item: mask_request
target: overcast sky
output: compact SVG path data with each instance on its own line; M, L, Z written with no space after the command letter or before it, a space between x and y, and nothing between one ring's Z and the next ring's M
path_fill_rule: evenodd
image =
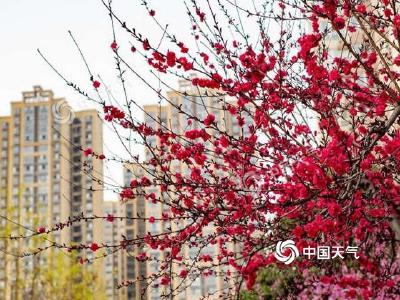
M68 34L68 29L73 32L88 60L93 72L102 76L116 96L120 95L120 84L116 78L113 57L110 47L112 40L112 31L106 9L99 0L16 0L8 1L2 0L0 6L0 37L1 41L0 52L0 115L7 115L10 111L9 102L21 100L21 92L31 89L33 85L40 85L46 89L52 89L57 97L65 97L74 109L82 109L94 107L91 103L80 97L58 77L36 52L38 47L46 56L68 79L78 83L84 88L91 89L89 78L76 49ZM160 33L138 0L114 0L114 4L117 14L126 20L130 24L157 40ZM181 28L182 24L187 24L182 0L157 0L152 2L152 6L157 12L158 17L173 28ZM130 97L142 104L156 102L156 97L138 81L131 77L128 85ZM119 181L122 179L119 166L111 165L106 173ZM115 136L105 130L106 145L115 145ZM118 37L125 41L125 48L129 49L128 38L120 31ZM147 67L138 61L133 61L134 65L139 69ZM111 194L107 193L105 198L117 198ZM138 111L138 118L142 114Z
M70 79L88 85L88 77L67 31L71 30L85 53L94 72L110 78L110 84L112 89L115 80L112 54L109 46L112 40L111 28L106 9L99 0L14 0L10 1L2 0L0 6L0 36L1 40L0 53L0 115L8 114L9 110L7 102L20 99L22 90L28 90L34 85L39 84L46 88L52 88L57 96L67 97L69 102L77 108L85 105L77 97L51 70L37 54L36 49L40 48L53 63ZM147 16L139 0L114 0L116 11L133 26L137 27L151 36L157 36L158 30ZM184 9L182 0L156 0L151 2L157 11L157 15L165 22L173 25L180 25L179 14L184 23L188 20L182 13ZM135 91L140 96L140 89Z
M21 92L29 90L35 85L40 85L45 89L52 89L57 97L65 97L72 107L77 110L95 107L91 103L78 95L58 77L37 53L38 47L51 62L68 80L72 81L88 91L93 92L85 67L68 33L71 30L85 55L94 74L100 74L116 98L122 98L121 86L116 76L113 54L109 46L113 40L112 29L106 9L99 0L0 0L0 41L0 115L7 115L10 111L9 102L21 100ZM175 33L178 39L183 41L189 46L194 45L190 36L190 25L183 0L151 0L150 5L156 12L157 19L163 24L168 24L170 32ZM163 32L148 15L144 7L140 5L140 0L113 0L115 12L121 19L126 20L128 27L134 27L147 36L152 43L158 43ZM120 29L117 33L117 40L121 50L132 66L147 79L154 79L148 72L148 66L139 55L134 56L129 50L131 38ZM158 102L156 95L138 79L129 74L127 86L129 97L141 105ZM122 147L118 147L117 137L105 128L105 154L109 156L111 152L127 158ZM111 164L106 167L106 174L122 183L121 165ZM176 86L175 80L164 78L170 85ZM137 118L142 118L142 114L139 110L135 112ZM107 193L106 198L117 198L112 193ZM248 4L247 0L238 1Z

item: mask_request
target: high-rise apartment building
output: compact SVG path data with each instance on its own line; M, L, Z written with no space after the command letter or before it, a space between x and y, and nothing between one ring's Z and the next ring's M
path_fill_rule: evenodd
M190 81L180 80L178 91L172 91L168 93L168 98L171 104L167 105L167 120L165 123L170 130L179 135L183 135L185 131L191 128L198 128L201 124L195 121L190 122L193 117L201 121L205 119L208 114L213 114L220 130L225 131L231 136L238 138L243 135L248 135L248 128L239 126L237 118L228 113L223 107L230 103L216 91L201 89L192 85ZM188 287L179 295L178 299L200 299L204 296L210 295L214 300L222 296L222 292L232 282L227 282L225 277L217 274L224 274L228 267L215 267L213 273L207 276L201 275L194 279ZM218 244L210 244L204 247L197 247L191 246L184 249L184 257L190 260L201 255L210 255L214 260L219 255ZM175 172L188 175L190 171L184 163L175 161L173 167ZM211 225L203 230L203 236L212 235L215 229ZM208 140L204 145L207 149L213 149L214 145ZM249 125L249 115L244 114L245 123ZM206 130L212 135L217 134L211 129ZM175 279L173 283L177 286L180 281ZM179 112L178 107L182 109L187 115ZM149 298L149 300L155 300L155 298ZM235 245L231 244L232 250ZM220 160L219 164L224 164ZM218 161L218 157L214 158ZM202 175L207 177L207 174Z
M238 137L241 135L246 134L238 124L238 120L221 108L225 101L223 97L212 91L200 90L196 87L192 86L190 81L181 80L177 91L168 92L167 96L170 102L166 105L144 105L144 120L147 126L155 130L161 127L166 128L177 134L182 134L191 127L195 128L200 125L196 122L188 122L191 116L202 120L210 113L214 114L220 128L227 131L230 135ZM158 187L151 186L146 189L146 194L154 193L158 198L161 194L164 203L155 203L140 196L133 201L121 205L126 211L126 215L136 215L136 213L147 218L153 217L159 221L153 222L134 221L131 226L133 237L142 236L147 233L155 234L177 229L176 227L185 226L184 221L180 224L173 224L167 220L161 220L163 212L169 211L168 200L174 197L174 193L167 194ZM140 279L144 274L148 278L160 271L160 262L163 258L163 252L145 246L144 250L150 258L142 268L132 268L137 263L133 257L131 262L122 262L121 270L125 269L125 273L130 271L132 276L129 280L137 280L137 284L121 290L135 291L137 293L130 293L121 299L139 299L137 292L146 287ZM180 300L197 299L212 293L215 299L223 295L219 292L230 284L223 276L217 276L222 270L217 268L216 272L207 276L199 276L175 298ZM129 186L131 179L140 178L144 175L151 179L151 172L161 172L157 170L145 169L139 164L134 164L125 168L125 186ZM187 247L181 251L186 260L195 257L200 253L216 257L219 252L218 246L211 244L201 249L196 247ZM155 280L148 282L148 287L142 299L151 300L161 299L163 295L168 294L168 287L162 286ZM171 168L174 172L179 172L183 174L188 174L189 170L183 162L173 161ZM149 136L146 141L153 150L159 143L157 136ZM152 153L145 148L145 156L147 161L152 158ZM173 289L179 285L179 279L173 279ZM209 148L214 147L209 141L204 144ZM210 225L207 232L212 235L213 229ZM181 108L187 115L179 112ZM136 223L141 222L140 227ZM174 270L176 274L180 270ZM132 294L137 296L131 298Z
M105 287L107 300L116 300L120 299L118 295L119 291L117 288L119 276L119 263L120 251L116 252L112 248L107 251L107 255L104 259L104 273ZM120 229L119 218L118 220L119 213L120 203L116 201L104 201L104 214L114 219L104 222L104 242L108 245L117 245L123 233Z
M85 157L80 150L90 148L97 153L103 153L103 140L102 121L98 115L96 110L75 111L74 117L69 127L70 132L69 136L69 140L65 142L70 152L69 156L70 160L66 161L68 174L65 179L69 176L69 197L63 197L67 206L67 210L71 216L76 216L82 214L85 216L100 216L104 215L103 182L103 164L102 160L97 159L92 156ZM98 219L73 224L68 233L71 244L83 244L88 245L94 242L98 243L104 240L104 220ZM97 274L96 281L91 287L94 296L103 294L105 286L104 269L105 260L101 259L97 259L85 267ZM94 258L95 254L90 250L81 251L80 256L90 259Z
M0 160L0 185L1 235L27 235L36 231L39 226L49 228L57 223L66 221L69 216L80 213L101 215L103 211L103 194L101 188L101 181L103 177L102 162L91 158L84 158L80 149L91 147L98 153L102 153L102 123L95 110L82 111L74 113L63 99L55 98L52 91L43 89L36 85L32 91L24 92L22 101L11 102L11 116L0 117L0 139L1 143ZM2 240L0 283L0 298L17 300L22 298L39 299L40 282L37 275L46 264L47 254L18 258L11 255L33 250L53 242L60 243L88 243L103 238L103 223L84 222L49 234L46 241L40 237L9 240ZM103 269L102 263L97 263L92 266L101 273Z
M95 215L99 216L103 215L103 165L101 160L93 158L92 156L86 157L82 156L81 148L91 148L97 153L102 153L103 142L102 133L102 121L98 116L96 110L77 111L70 126L70 140L68 141L70 153L70 161L68 165L70 175L70 207L72 216L77 215L83 212L87 216ZM103 221L99 220L92 222L75 224L72 228L70 236L72 243L81 243L86 244L103 240Z
M119 299L122 300L147 299L147 293L150 292L146 290L144 281L142 280L147 274L147 262L140 261L136 258L140 253L144 251L143 245L129 245L124 250L119 252L119 263L118 267L119 273L118 282L137 282L130 285L125 288L119 289ZM136 219L146 216L146 203L143 196L139 196L132 200L120 203L118 210L119 216L126 217L118 221L119 233L124 235L128 241L133 240L146 235L146 225L144 220L140 220ZM129 186L132 179L140 178L144 175L144 171L139 164L130 164L124 166L124 185Z
M9 233L10 225L7 221L6 217L7 217L9 209L9 204L11 201L12 182L8 175L11 171L11 164L1 163L9 161L12 154L10 143L12 132L12 126L11 128L12 121L11 117L0 117L0 217L0 235L5 237ZM9 285L9 279L7 275L10 271L9 257L2 253L0 259L0 270L4 270L0 274L0 299L6 299L6 289ZM0 248L8 251L10 243L9 239L0 239Z

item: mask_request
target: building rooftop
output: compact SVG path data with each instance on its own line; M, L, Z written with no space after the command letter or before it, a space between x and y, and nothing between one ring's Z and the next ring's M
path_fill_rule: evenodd
M53 98L54 94L51 90L43 90L43 89L40 85L37 85L33 86L33 91L27 91L22 93L24 102L43 102L48 101Z

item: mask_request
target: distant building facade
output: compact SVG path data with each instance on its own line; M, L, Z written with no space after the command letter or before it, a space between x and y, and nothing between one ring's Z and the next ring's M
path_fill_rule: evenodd
M196 87L192 86L190 81L180 80L178 90L167 93L169 103L165 105L144 105L144 120L146 125L155 130L160 128L167 129L179 135L189 128L188 123L190 116L203 120L209 113L213 113L221 129L226 131L229 135L238 137L248 133L247 129L243 131L239 125L238 120L230 115L226 115L226 110L222 109L225 100L212 91L200 90ZM135 257L130 257L130 261L125 258L120 269L126 274L129 272L131 276L124 276L121 281L130 280L137 283L121 289L121 293L125 293L123 299L135 299L158 300L168 293L167 287L160 285L157 280L149 280L153 274L157 274L160 269L160 263L163 259L163 251L144 246L144 250L150 259L145 264L135 261ZM213 300L223 296L221 291L233 283L228 281L222 276L217 276L227 268L223 270L218 267L213 274L206 276L198 276L188 288L183 287L179 295L173 298L181 300L192 299L200 299L204 296L211 294ZM173 193L169 195L163 194L160 187L146 187L146 194L152 193L164 199L163 203L154 203L141 196L122 204L124 216L135 216L138 212L141 217L161 219L163 212L169 211L168 199L174 197ZM164 232L185 225L184 220L182 224L174 224L167 220L150 223L136 220L127 228L133 228L126 232L127 239L137 238L148 233L155 234ZM125 187L129 187L131 179L140 178L145 175L151 179L151 170L144 171L140 164L133 164L124 168ZM203 248L189 247L182 249L182 255L187 259L194 257L200 252L216 258L219 253L218 244L210 245ZM188 168L181 162L173 161L171 167L172 171L188 174ZM153 150L158 145L160 140L155 136L150 136L145 140ZM152 158L152 154L146 146L145 153L146 162ZM147 287L141 279L147 277L148 288L141 295L137 294ZM173 289L179 286L179 279L173 278ZM200 125L194 121L190 127L195 128ZM210 148L214 146L209 142L205 142L205 146ZM213 230L211 225L206 231L211 234ZM180 113L178 107L188 114ZM132 253L136 254L142 249L137 249ZM180 271L173 269L175 274Z
M0 117L0 139L1 143L0 160L0 213L3 217L0 221L1 235L24 235L32 233L40 226L49 228L59 222L67 221L68 217L82 213L86 215L103 215L103 196L101 185L103 178L103 168L101 160L83 157L81 148L91 147L98 153L102 153L103 146L102 133L102 122L95 110L73 112L64 99L56 98L51 90L44 90L38 85L31 91L23 92L23 100L11 103L11 116ZM28 239L2 240L0 247L5 250L0 255L0 269L5 272L0 272L0 298L5 300L26 298L35 299L33 291L41 288L34 275L46 263L47 255L28 256L22 259L14 257L10 254L21 254L25 250L32 250L47 243L37 237ZM86 243L103 239L103 224L94 222L83 222L50 234L48 239L59 244ZM103 264L95 262L92 266L99 274L103 274Z

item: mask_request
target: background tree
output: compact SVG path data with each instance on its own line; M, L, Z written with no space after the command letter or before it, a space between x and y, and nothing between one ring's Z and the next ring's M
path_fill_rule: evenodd
M101 292L102 288L96 279L99 275L89 268L84 268L76 256L67 255L61 252L58 252L53 255L50 255L48 259L49 261L43 269L39 273L37 281L39 282L36 286L41 286L41 288L37 299L58 299L62 300L79 299L94 299L94 295L96 295L96 299L106 299L105 295L102 295L97 292L93 293L94 289Z

